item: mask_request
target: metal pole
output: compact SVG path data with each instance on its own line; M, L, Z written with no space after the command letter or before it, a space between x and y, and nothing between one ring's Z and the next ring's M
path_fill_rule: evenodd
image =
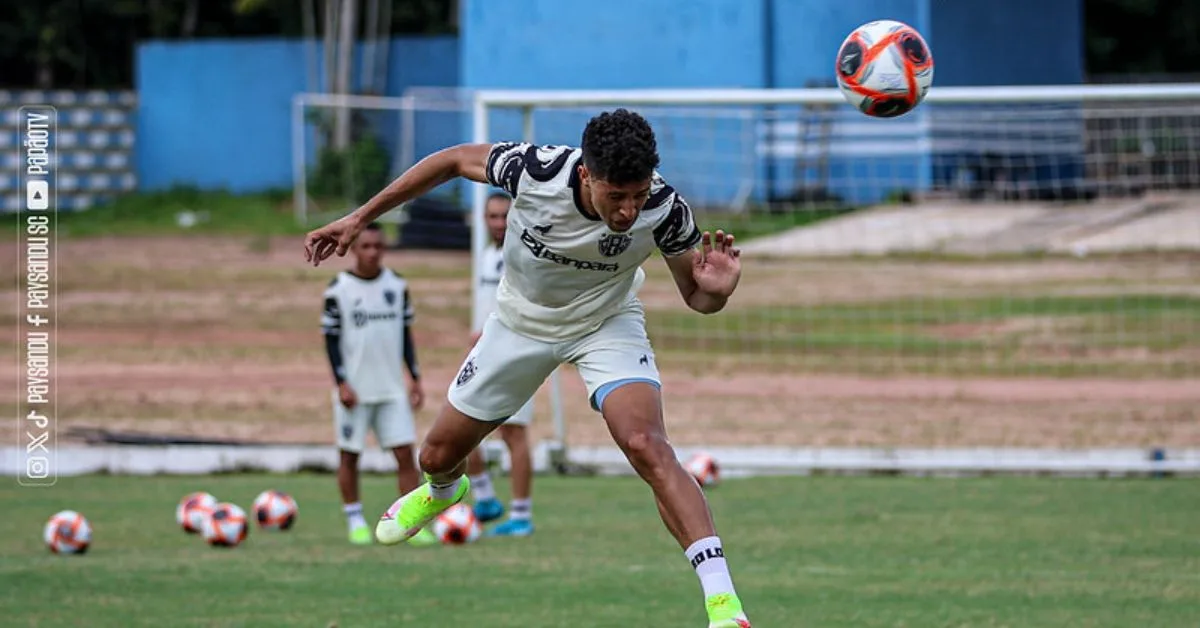
M292 109L293 182L293 193L294 217L298 224L307 226L308 215L307 200L305 128L303 119L304 107L303 95L297 95L293 98Z

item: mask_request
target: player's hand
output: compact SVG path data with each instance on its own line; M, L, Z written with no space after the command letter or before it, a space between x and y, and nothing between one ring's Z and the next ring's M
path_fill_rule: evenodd
M706 231L702 235L702 246L700 254L694 256L693 269L693 278L699 290L710 295L722 297L730 297L737 286L741 273L740 250L734 246L734 236L717 229L715 236Z
M362 221L352 213L307 234L305 242L305 259L317 266L323 261L335 253L340 257L345 255L351 245L364 228Z
M339 399L343 406L351 410L357 405L357 397L355 392L351 386L346 382L342 382L338 387Z
M415 410L420 410L423 406L425 398L421 384L419 380L414 380L410 388L409 396L411 407Z

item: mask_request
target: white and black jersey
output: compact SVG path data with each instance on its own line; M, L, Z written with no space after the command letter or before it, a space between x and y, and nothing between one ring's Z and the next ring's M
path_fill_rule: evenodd
M506 270L497 289L497 315L506 325L525 336L549 342L568 340L591 333L610 317L637 305L636 294L645 278L641 266L656 248L667 256L682 255L697 245L701 237L689 205L657 172L653 177L650 196L634 225L624 233L612 232L602 220L583 211L578 165L582 151L567 146L538 146L526 143L500 143L493 146L486 161L488 182L507 191L514 199L508 215L503 260Z
M419 375L410 326L414 318L414 311L407 284L403 277L386 268L379 275L371 279L365 279L346 271L338 273L325 290L321 325L332 370L338 384L345 380L353 388L360 403L374 403L407 398L401 363L402 358L415 380Z
M473 330L477 331L481 330L488 317L496 310L497 290L501 279L504 273L504 256L502 248L493 242L489 242L487 246L478 256L476 262L478 269L478 297L474 303L474 310L472 322Z

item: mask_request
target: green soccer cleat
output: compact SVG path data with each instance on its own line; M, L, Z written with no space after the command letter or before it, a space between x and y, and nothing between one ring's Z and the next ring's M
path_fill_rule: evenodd
M373 541L371 532L369 527L365 525L352 529L349 533L349 542L355 545L370 545Z
M752 628L743 610L740 602L735 595L726 593L711 596L706 599L706 608L709 619L709 628Z
M441 544L436 535L427 527L420 530L416 535L407 540L408 544L415 547L427 547Z
M375 534L378 541L385 545L394 545L405 541L415 536L441 513L462 500L469 491L470 483L466 476L462 476L457 490L451 499L433 499L428 481L396 501L381 518L376 527Z

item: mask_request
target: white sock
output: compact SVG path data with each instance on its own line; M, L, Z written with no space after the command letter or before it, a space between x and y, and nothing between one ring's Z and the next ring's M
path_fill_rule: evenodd
M685 555L694 568L700 580L705 598L724 593L735 594L734 588L719 537L713 536L698 540L685 550Z
M496 497L489 473L485 472L478 475L474 475L470 476L471 486L471 490L475 499L480 500L492 499Z
M457 491L462 481L462 475L446 484L440 484L431 480L430 483L430 493L433 498L443 500L453 498Z
M359 502L349 504L345 504L343 508L345 514L347 518L349 528L353 530L367 525L362 513L362 504Z
M532 517L532 501L530 497L525 499L515 499L511 500L510 509L510 518L516 520L530 520Z

